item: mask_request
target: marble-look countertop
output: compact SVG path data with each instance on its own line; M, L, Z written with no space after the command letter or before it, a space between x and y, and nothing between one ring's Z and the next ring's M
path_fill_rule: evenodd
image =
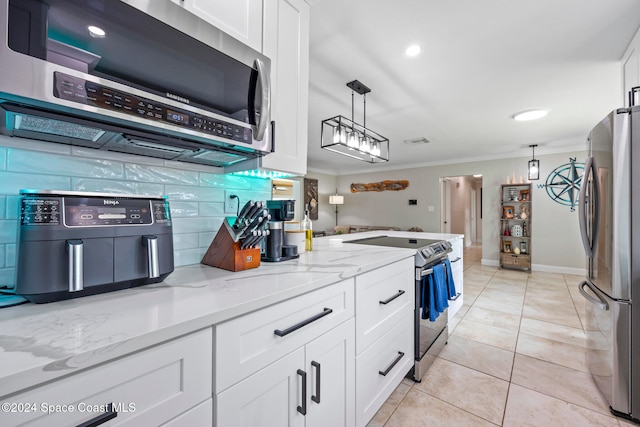
M162 283L98 295L45 304L28 304L0 309L0 398L21 390L145 348L230 319L406 258L413 256L413 250L342 243L343 241L379 235L392 235L400 237L437 238L452 240L462 236L431 233L386 232L376 231L314 239L314 250L300 255L300 259L277 263L262 263L260 267L236 273L202 265L179 267Z

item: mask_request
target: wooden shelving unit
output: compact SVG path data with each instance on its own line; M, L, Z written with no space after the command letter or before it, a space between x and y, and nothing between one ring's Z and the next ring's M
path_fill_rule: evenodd
M531 223L532 215L532 184L502 184L501 189L500 238L500 268L525 270L531 272L531 261L532 247L531 242L532 230Z

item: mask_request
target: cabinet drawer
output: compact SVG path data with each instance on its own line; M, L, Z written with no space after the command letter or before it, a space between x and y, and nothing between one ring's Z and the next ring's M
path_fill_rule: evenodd
M163 427L206 426L213 426L213 399L209 398L204 402L191 409L168 422L160 426Z
M391 328L406 311L413 311L415 290L414 269L414 258L409 258L399 262L366 273L356 277L356 354L359 354Z
M215 326L215 393L218 393L232 385L345 321L354 316L354 292L353 279L349 279L262 309ZM282 336L276 335L277 330Z
M111 402L118 416L101 425L110 426L126 426L159 425L166 422L211 397L212 330L207 329L131 355L95 368L61 379L7 399L11 403L34 403L36 411L32 412L2 413L2 425L51 426L75 426L93 419L104 413L107 405ZM48 414L43 409L42 405L62 405Z
M368 348L360 355L356 357L356 426L365 426L384 403L411 368L414 360L413 349L413 311L404 314L402 319L391 328L387 333ZM398 360L395 366L391 367L396 360ZM404 353L401 358L399 353ZM387 373L383 376L380 372Z

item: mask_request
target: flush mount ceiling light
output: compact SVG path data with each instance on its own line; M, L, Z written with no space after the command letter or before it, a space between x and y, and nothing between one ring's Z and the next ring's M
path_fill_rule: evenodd
M408 47L407 48L405 52L408 57L414 57L420 54L421 50L421 47L418 45L412 45Z
M532 159L528 163L528 179L531 180L538 180L539 178L539 174L540 170L539 168L540 164L539 160L535 160L535 148L537 145L533 144L535 145L530 145L533 151Z
M102 28L95 26L92 25L87 27L88 30L90 35L95 38L104 38L106 35L106 33Z
M371 130L366 128L366 96L371 90L359 81L355 80L346 84L352 91L352 111L351 120L340 115L322 121L321 132L321 148L331 151L356 159L371 163L387 162L389 158L389 140L381 135ZM363 115L364 120L362 126L354 121L354 92L363 95L364 114Z
M405 144L412 145L417 145L426 144L432 141L425 137L419 137L417 138L407 139L403 141Z
M519 121L527 121L539 119L547 115L549 111L541 109L532 109L517 113L512 116L514 120Z

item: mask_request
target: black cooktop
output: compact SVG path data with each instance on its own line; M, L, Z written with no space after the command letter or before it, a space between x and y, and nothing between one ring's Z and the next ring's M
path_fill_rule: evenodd
M441 242L441 240L421 239L417 239L400 237L380 236L368 238L344 241L344 243L353 243L369 245L405 248L420 249Z

